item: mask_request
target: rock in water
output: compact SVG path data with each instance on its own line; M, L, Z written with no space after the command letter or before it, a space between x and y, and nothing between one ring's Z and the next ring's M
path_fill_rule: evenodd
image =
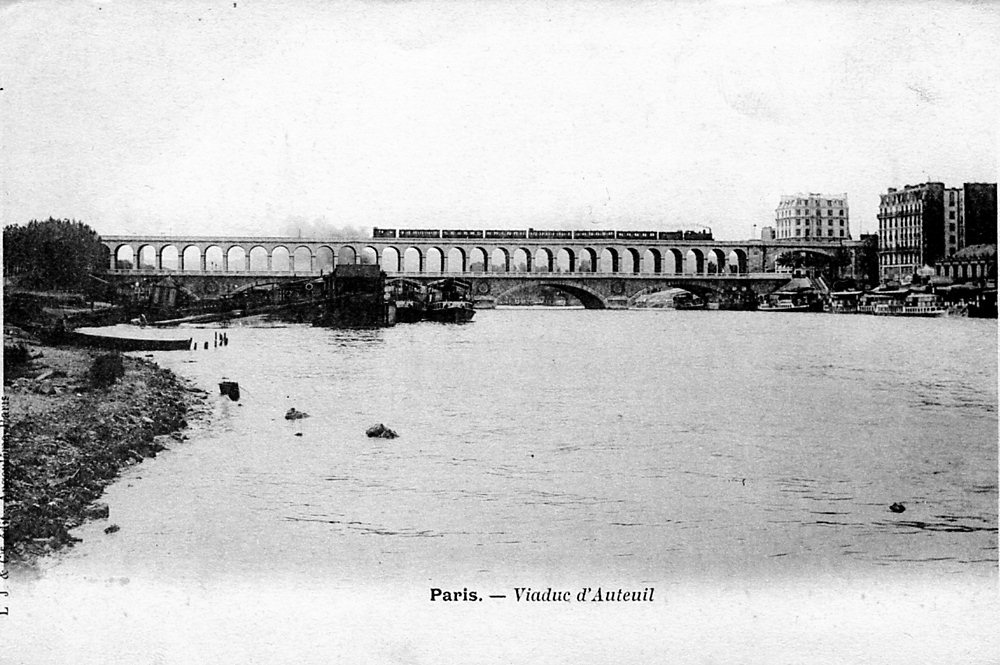
M286 412L285 417L286 420L292 420L306 418L310 417L308 413L298 411L293 407Z
M891 504L889 508L891 512L897 513L901 513L906 510L905 506L899 502Z
M369 427L366 431L366 435L371 438L380 438L391 439L398 438L398 434L380 423Z
M106 503L98 502L85 507L83 511L83 516L88 519L107 519L109 516L109 507Z
M240 397L240 390L238 382L228 381L221 381L219 384L220 394L228 397L233 401L239 401Z

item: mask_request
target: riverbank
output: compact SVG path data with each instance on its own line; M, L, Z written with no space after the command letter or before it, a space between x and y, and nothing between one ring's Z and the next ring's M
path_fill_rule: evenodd
M28 361L5 369L4 383L5 453L6 457L5 552L9 563L30 563L36 558L74 543L70 530L87 520L109 518L107 506L96 502L122 469L151 456L186 438L180 431L187 425L187 419L200 410L206 394L146 359L122 356L124 375L108 387L95 386L90 373L96 359L106 352L62 346L57 347L28 343ZM109 534L117 530L111 519L108 525Z

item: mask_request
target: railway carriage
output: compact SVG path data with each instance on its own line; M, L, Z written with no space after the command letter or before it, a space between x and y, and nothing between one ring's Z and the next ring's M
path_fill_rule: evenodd
M441 230L421 229L400 229L398 237L401 238L417 239L436 238L441 238Z
M625 240L657 240L657 232L653 231L616 231L615 234L616 239Z
M573 239L573 232L569 230L542 230L530 228L528 230L528 239Z
M441 238L465 239L480 239L484 237L484 233L483 230L453 229L445 229L441 231Z
M612 230L579 230L573 232L573 238L579 240L608 239L615 239L615 232Z
M487 239L523 239L527 238L527 230L504 230L490 229L485 231L484 237Z

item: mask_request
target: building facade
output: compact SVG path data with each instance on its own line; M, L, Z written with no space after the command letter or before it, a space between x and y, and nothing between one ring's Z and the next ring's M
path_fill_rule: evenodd
M997 183L965 183L962 188L962 195L963 206L961 220L962 236L960 249L975 245L982 245L997 244Z
M878 216L879 226L879 265L882 278L896 280L914 274L919 268L935 266L939 260L952 256L969 245L996 244L997 232L996 183L966 183L962 187L946 188L942 182L928 182L922 184L905 186L901 189L890 188L881 196Z
M846 194L831 196L813 193L807 194L783 195L775 214L775 239L812 239L847 240L851 239L849 223L849 209Z

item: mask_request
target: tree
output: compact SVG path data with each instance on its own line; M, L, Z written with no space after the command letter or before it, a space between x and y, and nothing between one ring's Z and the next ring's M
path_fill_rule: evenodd
M44 221L31 220L26 226L10 225L3 230L3 267L5 277L12 278L20 286L38 289L58 289L79 290L87 287L89 274L103 271L107 263L105 256L106 249L95 231L84 223L73 220L50 218Z

